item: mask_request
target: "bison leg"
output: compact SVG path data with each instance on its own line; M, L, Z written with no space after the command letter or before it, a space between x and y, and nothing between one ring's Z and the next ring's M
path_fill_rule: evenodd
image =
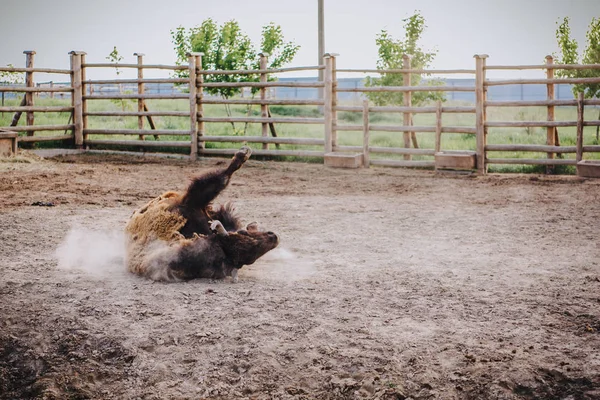
M237 283L238 281L238 269L236 269L234 268L231 273L233 283Z
M230 164L226 170L229 176L230 176L236 171L241 168L241 167L249 158L251 154L251 150L248 146L243 146L234 156Z
M247 161L251 154L251 149L245 145L235 154L227 168L215 171L196 177L192 182L188 188L182 199L181 204L188 209L203 209L218 196L219 193L226 188L233 173L239 169Z

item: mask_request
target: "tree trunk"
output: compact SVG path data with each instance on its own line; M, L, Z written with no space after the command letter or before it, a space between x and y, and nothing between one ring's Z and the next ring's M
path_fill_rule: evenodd
M225 108L227 116L230 117L232 116L231 109L229 104L225 104ZM232 120L230 123L231 124L234 135L237 135L235 124ZM226 100L227 99L225 96L221 96Z
M600 126L597 126L596 129L596 142L598 142L600 131ZM598 111L598 118L600 121L600 111Z
M251 116L252 108L252 104L248 104L247 106L247 110L246 114L248 118L249 117ZM247 128L249 124L248 122L245 122L243 132L243 136L245 136L247 132Z

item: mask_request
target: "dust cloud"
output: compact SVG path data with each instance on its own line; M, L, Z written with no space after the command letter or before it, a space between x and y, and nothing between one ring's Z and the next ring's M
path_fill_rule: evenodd
M310 278L317 273L317 269L313 260L298 255L290 250L283 248L276 248L263 256L252 265L243 267L240 271L240 278L247 277L259 279L285 281L291 282Z
M84 273L97 278L119 277L128 276L125 264L126 256L126 238L122 231L115 230L111 231L93 230L80 227L73 227L67 234L55 251L55 255L60 269L77 273ZM269 252L258 260L254 265L242 267L241 276L259 280L274 280L291 282L309 278L317 272L314 261L304 258L285 248L278 248ZM174 281L166 267L171 259L177 255L173 248L158 241L155 246L150 246L147 250L148 254L144 257L147 264L148 277L154 280L165 281Z
M119 276L126 274L125 261L124 263L126 250L124 233L116 230L112 231L92 230L79 227L73 227L67 234L64 239L55 251L55 256L58 261L58 268L66 270L83 272L98 277Z

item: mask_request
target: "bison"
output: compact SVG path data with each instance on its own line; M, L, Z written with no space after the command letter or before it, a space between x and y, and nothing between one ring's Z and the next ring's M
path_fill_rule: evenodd
M279 237L272 232L259 231L257 223L252 223L243 228L240 220L235 214L231 203L215 207L212 203L219 193L227 187L233 173L239 169L251 155L250 147L242 147L234 156L226 168L206 172L194 178L186 191L182 193L167 192L154 199L133 213L125 228L127 240L127 268L133 273L160 281L175 281L202 278L222 279L230 275L236 283L238 270L244 266L252 264L259 258L279 244Z

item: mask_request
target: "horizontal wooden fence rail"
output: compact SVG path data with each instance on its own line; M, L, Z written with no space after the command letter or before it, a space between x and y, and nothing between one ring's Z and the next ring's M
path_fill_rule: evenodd
M82 114L85 116L120 116L118 117L127 116L166 116L185 117L189 117L190 113L185 111L128 111L95 111L91 112L89 111Z
M541 152L548 153L546 152L559 153L576 153L576 146L559 146L537 145L516 145L495 144L491 145L486 145L486 151L511 152ZM592 145L588 146L583 146L583 152L600 152L600 145Z
M156 130L124 129L85 129L84 133L88 135L96 134L107 135L164 135L179 136L190 135L190 131L184 130L165 130L167 129Z
M223 105L228 104L251 105L313 105L320 106L324 105L324 100L301 100L287 99L283 100L273 99L231 99L209 98L198 95L197 96L202 99L202 104L218 104Z
M500 65L488 65L484 67L484 70L543 70L550 69L557 70L555 69L568 70L579 70L596 69L600 69L600 64L586 64L582 65L566 64L541 64L539 65L516 65L512 66Z
M443 70L421 69L338 69L335 71L342 73L366 73L389 74L404 74L408 73L421 74L475 74L476 70L466 69L453 69Z
M437 109L436 107L413 107L391 106L369 106L369 112L398 113L402 113L406 112L415 114L420 113L436 113ZM442 112L447 113L475 113L475 107L452 106L448 107L442 107ZM363 111L362 107L352 106L337 106L333 108L338 111L355 112L361 112Z
M576 146L560 146L538 145L523 145L519 144L517 145L513 144L509 145L503 144L491 145L487 144L486 147L486 151L516 152L540 152L549 153L547 152L556 153L576 153Z
M303 145L324 145L324 139L300 138L265 137L259 136L203 136L198 139L204 142L219 142L242 143L246 142L249 143L263 143L280 144Z
M16 93L21 92L35 93L46 92L72 92L74 88L68 87L52 87L54 88L46 87L48 88L42 87L35 87L13 86L0 86L0 92L12 92Z
M486 164L500 164L523 165L545 165L549 166L560 165L576 165L577 163L575 159L559 159L529 158L486 158Z
M146 69L172 70L188 70L187 66L166 65L158 64L145 64L141 65L137 64L130 64L108 63L83 63L81 68L109 68L114 70L116 68L130 68L137 69L141 68Z
M503 127L573 127L578 125L578 121L519 121L515 122L486 122L485 125L487 127L496 127L494 128ZM600 121L584 121L582 126L600 126Z
M185 94L104 94L100 95L86 95L82 96L84 100L107 100L114 99L118 100L123 99L157 99L155 100L163 99L167 100L180 99L189 99L189 95Z
M269 69L247 70L203 70L199 68L196 70L198 74L209 75L252 75L269 74L289 72L305 71L314 70L322 70L326 68L323 66L310 66L306 67L293 67L285 68Z
M436 132L436 126L404 126L392 125L388 126L384 125L370 125L370 131L375 132L379 131L380 132ZM446 126L442 128L442 132L451 133L476 134L475 128L469 127ZM363 125L338 125L336 130L343 131L363 131Z
M577 126L577 121L517 121L515 122L485 122L485 127L496 127L494 128L503 127L564 127Z
M5 106L0 108L0 112L39 112L44 113L49 112L47 113L58 112L72 112L75 108L71 106Z
M432 156L436 153L434 149L425 149L403 148L381 147L369 146L369 153L389 154L404 155L419 155ZM361 146L338 146L338 150L346 152L361 152L364 148Z
M22 131L26 132L39 131L46 131L67 130L71 130L74 128L74 124L69 124L65 125L35 125L15 126L1 127L1 130L12 131ZM18 139L21 140L21 138Z
M549 146L533 144L486 144L486 150L493 151L515 151L532 152L555 153L574 153L578 150L576 146ZM583 151L587 153L600 153L600 145L592 145L590 146L583 146Z
M577 100L544 100L530 101L524 100L522 101L485 101L484 104L487 107L510 107L533 106L577 106ZM589 105L596 106L600 105L600 99L588 99L584 100L584 105Z
M252 151L253 156L284 156L301 157L305 157L324 158L324 151L298 150L268 150L256 149ZM199 154L208 155L230 156L236 153L239 149L214 149L204 148L206 149L199 150Z
M166 147L187 148L191 148L191 143L184 141L156 141L134 140L115 140L93 139L89 139L85 142L90 145L116 145L125 146L148 147L159 147L161 148Z
M475 135L477 133L476 128L472 127L452 126L442 126L441 129L441 133L452 133L467 134L471 134Z
M324 87L324 84L320 82L281 82L278 81L274 82L224 82L204 83L197 85L197 87L214 88L238 88L245 87L256 88L279 87L304 88L315 88Z
M492 86L533 84L537 85L544 84L587 84L600 83L600 77L596 77L594 78L570 78L548 79L524 79L502 80L486 81L485 86L487 87Z
M305 118L301 117L293 118L280 118L246 117L199 117L198 121L214 123L232 122L249 123L278 123L293 124L297 123L304 124L324 124L324 118Z
M63 134L65 135L51 136L27 136L19 138L19 142L35 143L39 142L60 141L71 141L75 138L73 134Z
M143 79L123 79L101 80L87 80L81 83L92 85L116 85L121 84L158 83L171 83L176 84L189 83L189 79L185 78L147 78Z
M23 72L24 73L39 73L62 74L71 74L71 70L60 69L40 68L29 68L7 67L0 67L0 72L17 73Z
M349 88L338 88L337 92L474 92L476 88L468 86L382 86L380 87Z

